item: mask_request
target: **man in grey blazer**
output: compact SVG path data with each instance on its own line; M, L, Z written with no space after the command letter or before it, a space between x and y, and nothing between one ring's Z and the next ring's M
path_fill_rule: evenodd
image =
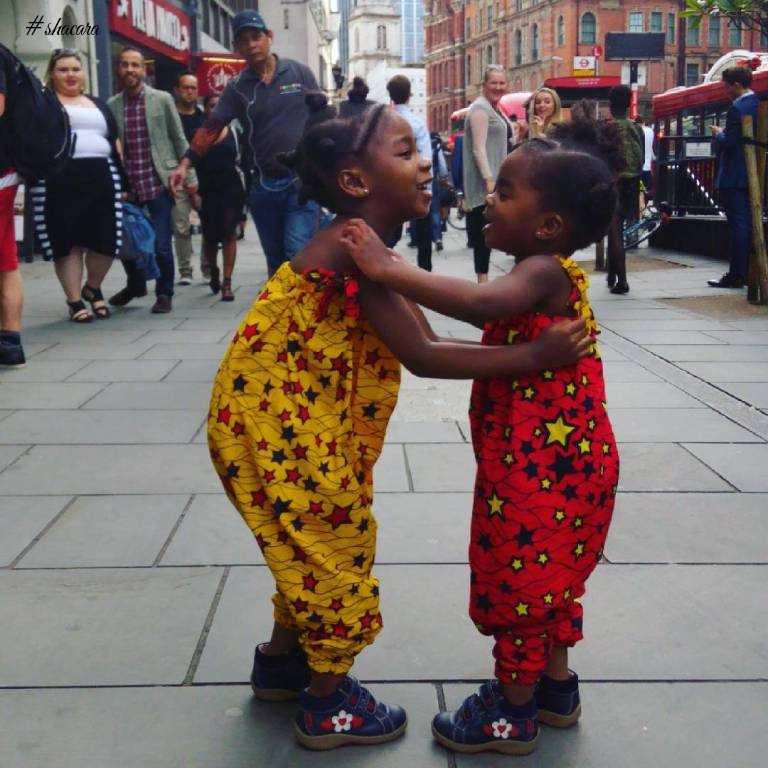
M146 71L143 53L127 46L120 54L118 73L124 89L107 102L116 119L123 149L124 163L130 186L130 198L146 210L154 226L156 237L156 254L160 275L155 284L156 300L151 310L154 313L169 313L172 309L172 298L174 291L174 263L172 247L172 223L171 212L175 202L168 189L168 178L186 151L188 146L174 100L170 94L150 87L145 82ZM127 277L127 286L109 299L109 303L115 306L124 306L133 299L146 295L147 291L145 278L132 262L123 262ZM197 192L197 180L191 170L185 185L190 192Z

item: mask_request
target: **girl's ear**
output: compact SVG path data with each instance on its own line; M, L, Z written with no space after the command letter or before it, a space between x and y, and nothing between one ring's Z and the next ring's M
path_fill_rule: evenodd
M343 169L338 172L337 177L337 182L340 189L343 193L359 199L369 196L369 188L361 171L355 168L350 169Z
M565 222L560 214L553 212L547 212L540 217L537 221L535 229L535 236L537 240L550 241L560 236L564 230Z

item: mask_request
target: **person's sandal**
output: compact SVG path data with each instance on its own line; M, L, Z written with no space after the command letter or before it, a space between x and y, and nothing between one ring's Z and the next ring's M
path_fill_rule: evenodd
M66 301L69 308L69 320L76 323L89 323L93 320L93 316L87 309L81 299L77 301Z
M219 293L221 289L220 274L218 267L213 267L213 265L210 269L210 278L209 285L210 289L214 295Z
M231 278L224 278L222 282L221 289L221 300L229 302L234 301L234 295L232 289L231 282Z
M81 294L83 299L91 304L93 313L97 318L104 319L108 318L111 313L104 299L104 297L100 288L93 289L86 283L82 289Z

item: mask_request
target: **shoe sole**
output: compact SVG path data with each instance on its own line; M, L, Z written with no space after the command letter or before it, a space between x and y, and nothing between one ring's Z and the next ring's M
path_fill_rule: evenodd
M563 715L555 712L539 709L538 712L538 721L550 727L558 728L562 729L571 727L576 724L580 717L581 713L581 704L579 704L573 712L567 715Z
M539 731L532 740L524 742L500 739L482 744L472 745L454 742L437 731L433 724L432 729L433 736L438 743L447 748L458 753L471 754L486 752L496 752L504 754L522 756L530 754L536 749L539 736Z
M25 361L24 363L14 363L12 364L0 363L0 370L16 370L24 368L28 365Z
M351 745L361 746L383 744L397 739L403 735L407 726L407 719L401 726L394 731L376 736L361 737L343 733L318 736L311 736L305 733L294 723L294 727L297 740L301 746L311 750L320 751L329 750L344 746Z
M295 700L299 698L299 692L289 689L266 689L257 687L254 683L250 683L254 697L259 700L269 702L277 702Z

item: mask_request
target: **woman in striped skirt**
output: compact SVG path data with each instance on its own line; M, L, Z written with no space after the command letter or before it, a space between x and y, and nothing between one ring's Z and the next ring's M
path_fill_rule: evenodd
M101 284L120 248L122 235L122 169L118 154L117 126L108 108L99 99L84 94L85 77L80 54L74 49L67 48L54 51L49 63L46 80L68 113L73 135L73 154L60 173L45 181L40 181L31 189L36 231L45 257L52 260L66 297L70 320L79 323L89 323L94 317L105 318L110 314L101 291ZM92 312L87 309L84 301L91 304Z

